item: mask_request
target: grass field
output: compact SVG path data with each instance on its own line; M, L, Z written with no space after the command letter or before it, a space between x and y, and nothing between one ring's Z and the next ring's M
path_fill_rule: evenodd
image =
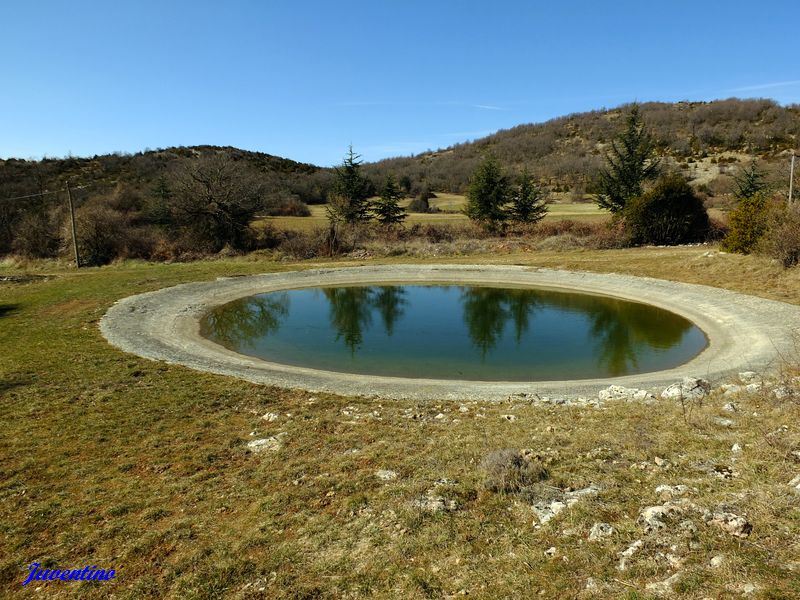
M455 194L437 193L437 197L430 200L430 205L443 211L438 213L410 213L405 221L406 225L421 224L466 224L470 220L462 213L466 200L464 196ZM552 220L566 219L600 221L610 218L608 213L600 209L593 203L560 203L548 204L549 212L545 219ZM324 205L310 205L311 217L262 217L255 223L269 223L279 229L306 230L327 225L326 210ZM407 206L410 201L406 200L400 203Z
M604 409L533 406L519 401L485 405L448 402L416 404L284 391L141 359L111 348L98 333L97 321L117 298L182 282L289 269L362 263L358 262L277 263L253 254L242 258L182 264L126 263L76 272L56 263L0 264L0 380L3 413L0 446L0 596L73 598L444 598L465 595L474 598L650 598L646 586L677 574L673 589L687 598L738 598L752 584L751 598L796 598L800 596L800 510L787 480L800 473L800 403L756 394L739 398L737 414L723 413L719 396L697 406L613 404ZM501 263L627 273L714 285L800 304L800 270L784 271L762 259L711 253L707 247L480 255L434 261ZM539 527L525 496L487 490L479 464L484 456L497 448L531 448L551 475L545 484L560 489L597 485L601 491ZM647 534L636 521L642 507L661 503L655 487L688 484L690 501L711 509L724 505L754 524L749 539L732 537L691 514L680 518L693 523ZM32 561L51 568L115 567L118 577L110 583L37 582L41 592L20 586ZM456 502L455 510L431 514L413 502L434 493ZM280 450L254 454L246 448L249 440L285 432ZM614 525L614 534L597 542L586 541L590 528L600 520ZM618 569L620 554L636 540L643 541L623 572ZM386 482L375 475L381 468L397 472L397 478ZM736 472L729 479L713 475L725 466ZM719 426L719 416L731 417L735 425ZM261 418L267 411L279 416L272 422Z

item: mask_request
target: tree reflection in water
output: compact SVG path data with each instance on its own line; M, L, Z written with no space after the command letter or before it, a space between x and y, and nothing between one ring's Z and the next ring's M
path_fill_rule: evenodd
M329 302L330 318L331 325L337 333L337 340L342 339L353 355L363 342L363 333L372 326L373 310L377 311L381 319L386 335L390 337L393 333L396 322L404 314L403 307L407 302L404 297L406 292L401 286L372 286L366 287L324 288L324 293Z
M256 296L240 299L219 307L208 314L202 325L201 334L206 335L210 332L216 341L229 348L253 347L258 340L265 335L272 334L278 330L283 319L289 312L289 302L288 293L272 293L265 296Z

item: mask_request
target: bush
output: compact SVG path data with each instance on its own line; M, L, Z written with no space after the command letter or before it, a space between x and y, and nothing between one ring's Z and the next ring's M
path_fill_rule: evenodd
M422 194L413 199L410 203L408 207L408 212L425 213L430 212L430 205L427 196Z
M511 449L501 449L489 453L482 460L480 465L485 477L485 485L488 490L496 492L517 493L528 487L549 477L546 469L537 459L524 457L518 451Z
M76 229L79 254L82 265L94 266L107 264L119 256L126 244L126 218L120 213L107 207L90 204L83 207L76 212ZM71 233L62 237L71 242ZM69 229L70 225L66 223L64 228Z
M278 202L266 209L265 214L269 216L287 216L306 217L311 216L311 212L307 204L303 202L297 197L291 197Z
M50 258L56 255L61 241L56 227L54 227L50 215L43 211L26 213L17 224L12 247L17 254L29 258Z
M623 212L626 234L632 244L672 245L704 241L707 237L709 230L709 218L701 200L694 192L684 177L677 174L670 174L660 178L651 190L628 202Z
M769 213L766 231L759 244L759 250L771 257L778 260L786 269L800 263L800 203L795 203L789 207L785 204L775 207Z
M741 199L736 207L729 215L728 226L729 230L722 242L721 247L726 251L744 254L749 254L755 250L757 245L767 229L768 213L766 197L762 194L757 194L752 197Z

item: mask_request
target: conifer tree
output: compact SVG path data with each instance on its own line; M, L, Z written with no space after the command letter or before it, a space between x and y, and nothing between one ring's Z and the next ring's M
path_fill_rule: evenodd
M524 171L519 184L514 193L512 199L512 203L509 210L509 215L512 220L519 223L536 224L544 218L548 210L546 205L547 197L547 193L545 189L536 182L534 178Z
M495 158L489 154L476 169L470 179L467 195L468 201L464 212L471 220L479 222L485 227L491 230L496 229L499 224L506 220L508 216L505 210L505 206L509 199L509 185L507 176L503 173Z
M372 212L379 223L384 226L389 227L401 224L406 217L406 211L398 204L401 196L397 183L393 175L389 174L386 178L384 186L380 198L374 204L372 208Z
M758 194L767 190L768 186L763 172L757 167L755 157L751 162L750 166L741 170L734 178L736 189L734 193L735 198L740 201L748 198L752 198Z
M331 194L329 195L328 216L331 223L342 222L348 224L352 224L366 221L370 219L370 205L369 201L370 183L361 172L361 157L354 152L351 144L341 166L335 168L335 179Z
M606 167L599 172L597 205L616 214L622 211L628 201L642 195L644 182L657 178L660 161L655 156L655 143L643 125L639 112L638 106L634 104L626 120L627 126L625 131L612 141L611 148L606 157Z

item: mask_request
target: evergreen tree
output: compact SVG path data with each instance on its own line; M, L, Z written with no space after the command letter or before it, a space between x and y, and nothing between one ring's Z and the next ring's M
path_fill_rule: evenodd
M489 229L494 229L508 217L504 207L508 203L509 189L508 179L493 156L487 156L483 162L477 167L470 179L467 195L468 201L464 212L472 220L480 223Z
M615 214L621 212L629 200L642 195L644 182L657 178L660 161L654 155L655 143L643 125L640 116L638 106L634 104L627 118L627 126L625 131L612 141L611 149L606 156L606 168L599 172L597 204Z
M370 219L370 204L368 200L370 193L370 183L361 172L361 157L354 152L351 144L341 166L335 168L335 179L331 194L329 195L328 216L332 224L341 222L352 224L366 221Z
M754 157L749 167L741 170L734 178L736 188L734 195L738 201L749 198L752 198L758 194L767 190L768 186L763 172L757 166Z
M521 178L520 183L514 193L511 206L509 210L509 215L512 220L516 222L530 224L536 224L544 218L548 210L546 205L547 197L546 190L535 181L533 177L529 175L527 171L524 171Z
M393 174L387 175L380 199L376 201L372 208L373 213L378 222L382 225L388 227L401 224L406 217L406 212L399 204L401 195Z

